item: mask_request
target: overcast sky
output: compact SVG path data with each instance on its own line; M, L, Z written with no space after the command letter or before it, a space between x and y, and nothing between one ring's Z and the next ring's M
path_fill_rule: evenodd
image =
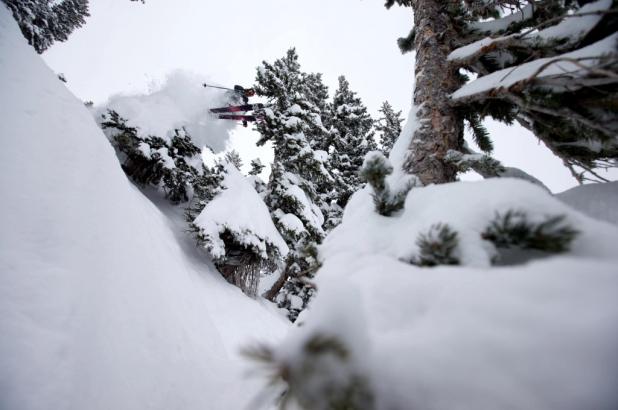
M126 0L90 0L91 16L84 27L73 33L68 42L55 45L44 54L44 59L57 72L65 74L70 89L81 99L103 104L112 94L142 92L154 88L174 69L184 69L205 75L217 83L231 86L235 84L252 85L255 77L255 69L263 60L271 61L282 56L289 47L296 46L303 70L323 73L326 84L333 90L339 75L344 74L374 116L383 100L389 100L393 106L407 114L411 103L413 80L413 55L401 55L396 45L396 38L408 34L413 16L410 10L395 7L388 11L383 6L383 0L233 0L148 0L144 5ZM569 173L554 156L524 129L493 124L489 126L496 145L495 156L507 165L519 167L539 178L556 193L576 185ZM240 151L246 162L257 155L270 159L268 150L256 150L254 143L256 138L251 130L241 128L233 136L229 145Z

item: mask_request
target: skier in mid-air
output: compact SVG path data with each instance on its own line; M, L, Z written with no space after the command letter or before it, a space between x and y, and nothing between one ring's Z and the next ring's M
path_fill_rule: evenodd
M247 111L258 111L264 108L263 104L249 104L249 98L255 95L255 90L252 88L245 88L239 85L235 85L233 89L205 84L203 84L204 87L208 87L222 89L228 91L230 104L228 107L214 108L210 109L211 113L221 114L217 117L221 119L241 121L244 127L247 127L249 121L257 121L260 117L260 113L256 112L252 115L247 115ZM243 113L241 114L222 114L224 113Z
M249 98L255 95L255 90L252 88L245 89L245 88L239 85L235 85L233 90L233 94L231 98L235 100L239 105L240 103L239 99L240 101L241 99L244 104L248 104Z

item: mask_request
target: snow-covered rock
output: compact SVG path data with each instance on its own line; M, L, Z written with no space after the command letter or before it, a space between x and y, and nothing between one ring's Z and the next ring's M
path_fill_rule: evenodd
M224 409L241 408L259 393L256 382L244 380L238 348L254 338L277 339L286 331L285 320L260 303L248 298L214 271L191 243L177 240L187 235L126 179L111 146L82 102L73 96L27 44L6 8L0 5L0 133L4 142L0 154L0 186L3 198L0 210L0 409Z

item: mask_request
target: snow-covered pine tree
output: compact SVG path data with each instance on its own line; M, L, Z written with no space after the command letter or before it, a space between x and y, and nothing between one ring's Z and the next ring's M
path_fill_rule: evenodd
M110 110L102 118L101 126L106 132L117 152L125 173L141 186L150 185L161 188L168 199L174 203L187 202L193 197L194 193L209 190L212 171L204 166L201 156L201 151L192 141L185 129L177 129L172 137L167 139L156 136L142 136L137 127L130 126L125 118L121 117L116 111Z
M379 111L381 113L381 117L375 122L375 129L379 136L380 149L387 157L394 144L394 143L401 133L402 129L401 123L405 120L401 117L402 112L400 111L396 112L388 101L384 101Z
M314 105L316 114L319 113L319 122L324 128L323 132L312 133L310 143L315 150L319 150L328 151L328 146L330 142L330 135L327 131L330 127L332 120L331 110L329 101L328 87L324 84L321 73L303 73L303 85L304 93L308 101ZM316 116L316 123L318 119Z
M333 98L331 128L331 144L329 149L332 165L337 171L338 178L337 195L337 202L342 209L348 202L350 196L363 185L359 175L366 153L378 149L374 140L373 121L362 101L350 87L349 83L343 75L338 78L338 87Z
M584 1L558 0L537 1L525 0L467 0L452 2L437 0L387 0L387 8L396 3L414 8L414 28L408 37L398 41L403 51L416 50L416 85L413 102L420 108L418 115L421 126L415 133L405 167L408 172L417 175L425 183L440 183L455 180L457 167L445 159L450 150L468 153L463 140L464 122L469 126L479 147L486 152L491 152L491 140L481 121L487 116L509 124L515 121L530 130L570 167L579 180L583 178L574 166L594 173L594 167L610 165L618 156L618 120L616 79L618 75L618 53L617 48L618 2L610 0ZM478 77L471 82L465 71Z
M73 30L82 26L85 22L85 18L89 16L88 0L65 0L61 1L39 0L2 0L11 11L25 37L38 53L42 53L56 41L66 41Z
M327 233L340 223L343 212L343 208L338 204L339 196L339 191L336 187L344 185L340 180L339 171L335 166L333 159L332 140L334 133L332 126L333 117L332 112L332 104L328 101L329 97L328 88L323 82L321 73L303 74L303 78L304 92L308 99L316 108L316 112L320 112L319 121L322 126L321 132L311 133L309 143L316 153L333 179L323 180L316 185L317 192L321 199L321 209L325 219L323 227L326 233Z
M320 141L325 130L321 123L319 107L308 98L304 81L306 77L301 71L296 50L291 48L283 58L278 59L272 64L265 62L257 69L256 88L258 95L268 98L268 107L264 111L264 120L256 124L261 136L258 145L270 140L274 148L274 160L265 200L274 221L290 249L279 279L266 296L272 300L276 300L290 311L290 319L294 320L310 299L314 289L305 279L311 276L316 266L315 247L324 238L324 218L320 208L320 197L317 186L331 178L323 163L323 157L312 148L310 141Z

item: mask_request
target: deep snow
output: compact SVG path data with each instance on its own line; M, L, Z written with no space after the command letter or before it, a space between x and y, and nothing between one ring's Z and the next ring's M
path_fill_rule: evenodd
M238 348L253 339L277 340L287 330L286 320L265 304L251 300L217 274L187 236L185 241L178 220L169 218L126 179L111 146L83 104L73 96L26 43L6 8L0 5L0 95L2 148L0 152L0 185L3 195L0 211L0 409L239 409L259 392L258 381L243 379L243 361L238 355Z
M302 326L295 328L276 350L277 363L292 372L290 379L301 378L301 392L318 398L325 393L324 379L335 385L350 374L366 377L378 409L459 409L482 410L507 409L615 409L618 405L618 355L615 350L618 343L618 260L616 254L618 230L615 226L592 220L567 207L542 189L526 181L493 179L479 182L464 182L412 189L403 212L388 219L375 213L368 190L355 193L346 209L342 224L333 231L321 248L324 263L316 278L319 291L311 306L301 317ZM487 267L487 246L479 243L483 222L505 206L514 206L537 214L565 214L570 222L582 232L569 254L538 259L514 266ZM449 222L460 234L463 267L420 268L405 262L415 251L415 239L419 233L435 222ZM328 362L331 368L307 355L306 343L317 335L338 338L349 351L348 359L339 365ZM313 373L304 373L304 359L319 364L311 367Z

